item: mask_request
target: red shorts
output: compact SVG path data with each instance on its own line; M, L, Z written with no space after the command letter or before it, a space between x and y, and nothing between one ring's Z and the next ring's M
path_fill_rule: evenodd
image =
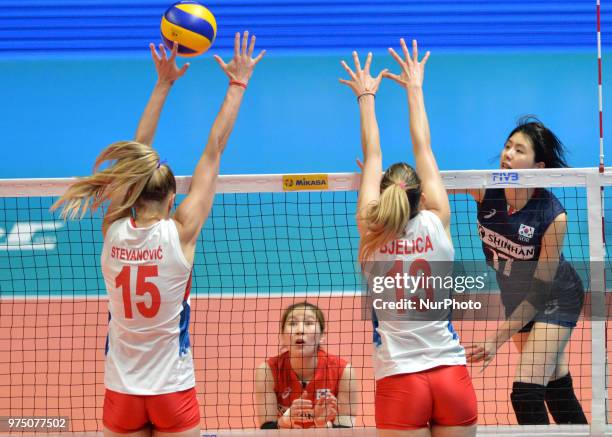
M132 433L142 429L151 424L155 430L162 432L180 432L196 427L200 421L200 414L195 387L184 391L159 395L136 395L119 393L106 389L103 410L103 424L109 430L118 433Z
M455 366L442 366L420 372L394 375L376 381L375 416L377 428L384 429L410 430L428 427L433 425L448 426L468 426L477 423L477 402L475 392L466 366L457 365Z

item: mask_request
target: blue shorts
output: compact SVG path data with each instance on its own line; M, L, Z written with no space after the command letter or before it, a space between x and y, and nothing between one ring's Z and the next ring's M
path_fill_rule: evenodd
M579 285L562 291L554 292L554 298L548 301L545 308L537 313L532 320L525 325L519 332L530 332L535 322L560 326L570 328L574 328L576 325L581 313L584 301L584 289L581 283ZM506 318L511 315L515 308L514 306L505 306Z

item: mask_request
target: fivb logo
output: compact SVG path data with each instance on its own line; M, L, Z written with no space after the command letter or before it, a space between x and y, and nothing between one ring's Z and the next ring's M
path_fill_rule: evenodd
M502 185L500 184L509 185L520 185L520 178L518 172L493 172L490 176L490 180L491 184L496 185Z
M49 233L54 233L64 226L64 222L54 221L52 222L16 222L7 235L6 230L0 227L0 250L16 251L31 250L51 250L55 249L57 242L55 235L49 235Z

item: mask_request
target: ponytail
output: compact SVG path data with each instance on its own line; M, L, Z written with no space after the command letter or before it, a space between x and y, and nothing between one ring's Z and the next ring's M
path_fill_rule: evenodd
M401 163L390 167L385 174L381 183L381 192L379 200L368 207L364 218L366 225L366 230L360 241L358 259L361 264L370 259L378 249L402 235L409 221L417 212L420 195L420 181L414 170L409 165Z
M65 194L52 205L52 211L62 207L61 218L80 219L90 210L94 211L98 209L104 201L109 200L112 196L122 195L123 199L118 199L118 206L106 216L106 220L111 223L117 219L128 215L130 210L141 197L150 199L149 191L156 192L162 191L167 195L169 188L175 191L176 186L172 172L167 166L160 166L159 156L157 152L149 146L133 141L121 141L110 145L100 153L95 162L92 176L80 178L68 188ZM98 170L105 162L113 162L110 166L102 170ZM156 196L152 200L163 200Z

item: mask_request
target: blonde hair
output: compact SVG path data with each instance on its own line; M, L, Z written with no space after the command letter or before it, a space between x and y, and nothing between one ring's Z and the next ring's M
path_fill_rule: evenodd
M103 202L118 194L124 195L119 206L106 216L106 220L111 223L119 218L129 215L130 209L140 202L151 201L160 201L166 198L170 191L176 192L176 184L174 175L168 165L161 165L158 153L149 146L133 141L121 141L112 144L105 148L96 159L93 170L93 174L79 179L69 187L65 194L52 205L51 211L62 207L61 218L81 219L89 210L94 211L98 209ZM106 168L99 171L100 166L108 161L112 164Z
M386 244L402 235L410 219L416 215L421 192L421 182L416 172L410 165L403 163L396 163L387 169L380 184L380 197L378 201L368 206L364 217L366 231L360 241L358 259L362 264L371 258L375 252Z

